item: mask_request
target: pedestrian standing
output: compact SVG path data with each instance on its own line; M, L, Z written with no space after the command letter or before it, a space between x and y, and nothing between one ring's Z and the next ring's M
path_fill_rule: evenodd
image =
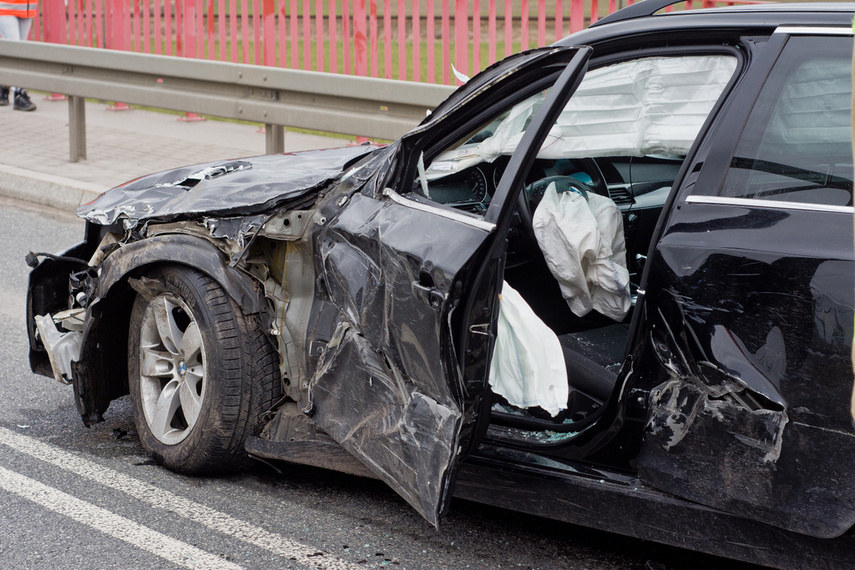
M37 0L0 0L0 37L8 40L25 41L29 34L37 9ZM36 106L30 99L26 89L15 88L12 90L13 106L14 110L27 111L34 111ZM10 88L6 86L0 86L0 106L9 105Z

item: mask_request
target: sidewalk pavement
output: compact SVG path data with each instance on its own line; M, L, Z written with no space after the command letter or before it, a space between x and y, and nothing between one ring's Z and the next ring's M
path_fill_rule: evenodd
M14 111L11 105L0 108L0 123L4 137L0 149L0 196L22 200L73 212L77 206L90 201L109 188L146 174L191 164L263 154L265 150L265 135L255 126L212 120L189 122L179 121L177 115L140 110L108 111L106 103L86 102L87 159L73 163L69 159L68 101L47 101L45 95L31 92L31 98L39 106L35 112ZM349 140L296 133L285 131L285 152L344 146Z

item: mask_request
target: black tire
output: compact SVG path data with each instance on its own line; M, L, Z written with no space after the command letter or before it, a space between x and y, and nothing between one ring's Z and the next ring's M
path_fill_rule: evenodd
M245 315L218 283L203 273L184 266L163 266L146 275L146 295L138 294L132 307L129 335L129 384L135 422L142 445L155 460L172 470L188 474L209 474L235 471L246 467L249 462L244 447L247 436L258 434L263 426L263 415L275 404L281 393L278 355L255 317Z

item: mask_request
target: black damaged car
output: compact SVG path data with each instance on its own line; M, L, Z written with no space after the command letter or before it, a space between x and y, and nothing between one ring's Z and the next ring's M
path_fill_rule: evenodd
M851 416L854 280L851 122L853 4L781 4L665 13L669 0L645 0L555 44L508 57L470 80L397 143L217 162L154 174L117 187L77 211L87 222L84 241L61 255L33 254L27 307L32 370L71 385L84 424L100 422L111 401L129 393L141 442L153 457L171 470L199 474L239 469L255 457L323 467L384 480L435 526L454 495L561 520L763 564L787 567L851 567L855 558L855 433Z

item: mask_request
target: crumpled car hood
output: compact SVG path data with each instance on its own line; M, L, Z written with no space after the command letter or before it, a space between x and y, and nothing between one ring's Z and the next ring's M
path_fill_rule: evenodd
M154 219L165 220L196 214L219 215L252 215L268 209L283 201L302 196L336 178L348 164L378 148L372 144L348 147L220 161L184 167L144 176L109 190L93 201L78 208L77 215L91 222L109 226L121 218L136 220Z

